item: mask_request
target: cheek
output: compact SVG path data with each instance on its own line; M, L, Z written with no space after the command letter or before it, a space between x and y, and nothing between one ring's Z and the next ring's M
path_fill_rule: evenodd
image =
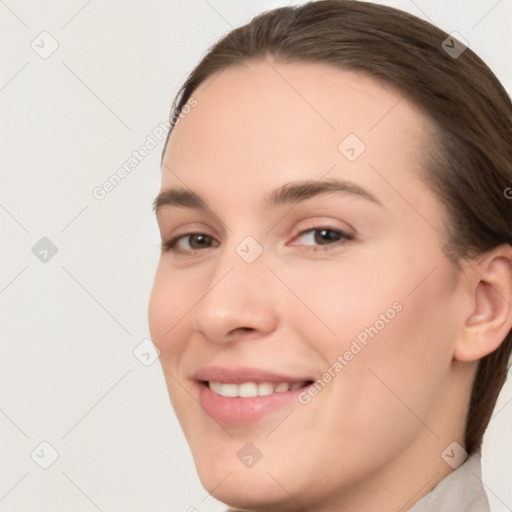
M380 424L380 431L398 444L426 427L417 418L427 421L441 398L452 359L451 351L454 321L449 311L454 301L445 291L443 283L447 283L448 275L443 275L443 270L440 266L437 279L426 280L411 293L412 287L402 285L403 291L396 290L396 297L403 308L375 336L368 339L368 343L354 359L344 375L343 392L346 399L351 404L354 415L362 422L358 427L367 422ZM396 437L395 431L400 433L402 440Z
M161 354L161 358L166 362L182 350L183 336L183 329L185 325L186 314L193 304L190 288L178 278L177 274L166 271L165 267L161 262L156 273L150 297L148 309L148 322L152 340L159 349Z
M293 311L289 311L287 319L294 318L295 324L314 332L311 338L315 340L315 346L331 358L337 356L341 350L348 348L351 340L359 335L362 340L366 329L377 323L378 330L387 329L387 323L397 316L397 310L404 295L400 287L401 278L393 268L386 268L383 259L367 258L363 255L353 259L345 258L340 262L328 261L318 263L313 271L307 272L282 269L283 280L293 284L293 290L300 301L292 299ZM381 315L385 316L386 324L381 319Z
M307 339L314 340L314 350L321 354L326 370L337 375L327 387L333 399L349 406L356 424L395 418L390 424L390 429L396 426L396 418L403 416L404 421L415 420L402 401L426 414L441 391L441 384L451 362L451 347L453 320L452 311L454 299L446 288L450 278L449 269L441 260L413 258L411 254L404 256L405 251L395 251L373 263L362 258L342 265L337 269L321 270L315 274L315 279L289 275L289 282L294 282L297 295L303 298L310 311L297 312L295 328L307 334ZM436 271L425 279L437 262ZM333 367L341 355L342 363Z
M178 411L182 405L193 408L193 404L189 403L190 397L177 383L176 377L179 373L178 368L181 355L184 351L186 338L186 315L193 302L189 295L189 288L166 269L164 264L160 263L156 273L150 297L148 309L148 320L151 339L160 352L160 361L170 400L174 409Z

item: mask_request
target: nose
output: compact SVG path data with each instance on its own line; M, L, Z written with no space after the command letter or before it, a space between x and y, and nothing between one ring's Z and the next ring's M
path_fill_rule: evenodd
M275 330L278 322L277 294L272 293L277 282L272 282L272 274L265 264L264 253L253 263L248 263L239 256L234 249L230 252L226 247L224 255L220 256L204 294L196 306L191 312L192 318L192 327L203 334L209 341L216 343L229 343L241 338L254 338L261 337Z

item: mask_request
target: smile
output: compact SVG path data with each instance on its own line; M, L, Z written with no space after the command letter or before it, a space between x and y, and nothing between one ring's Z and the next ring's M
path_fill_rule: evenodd
M308 383L306 382L279 382L281 383L263 382L259 383L253 382L246 382L238 384L234 383L224 383L215 381L211 381L207 383L210 390L215 393L223 397L230 398L237 397L248 398L259 396L267 396L276 393L283 393L289 391L294 391L303 387Z
M203 412L219 423L230 425L243 425L252 424L281 409L288 408L296 403L296 396L315 381L306 373L300 377L296 375L272 372L262 369L243 367L229 368L216 366L199 369L192 377L195 382L195 387Z

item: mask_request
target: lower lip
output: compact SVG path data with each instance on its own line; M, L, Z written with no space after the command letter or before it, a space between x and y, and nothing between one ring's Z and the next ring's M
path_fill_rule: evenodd
M257 421L266 415L281 408L289 403L307 387L303 387L296 390L277 393L273 393L269 395L244 398L240 397L224 397L210 390L208 386L202 383L198 383L200 404L209 415L216 421L223 424L227 424L240 425L252 423Z

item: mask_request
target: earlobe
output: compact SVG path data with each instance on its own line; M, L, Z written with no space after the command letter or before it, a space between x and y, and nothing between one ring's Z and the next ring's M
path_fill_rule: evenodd
M457 340L454 350L454 358L459 361L468 362L479 360L496 350L504 340L512 327L512 247L508 245L502 245L491 252L479 263L473 269L474 277L472 282L475 286L469 287L473 294L472 309L462 328L462 334Z

